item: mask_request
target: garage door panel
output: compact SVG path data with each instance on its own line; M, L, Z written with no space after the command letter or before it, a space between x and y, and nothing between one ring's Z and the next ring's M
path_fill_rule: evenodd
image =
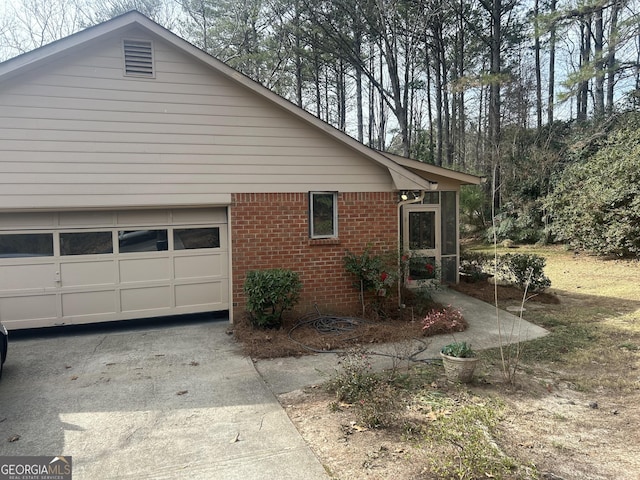
M62 293L62 316L67 317L113 313L117 312L116 296L114 290L106 290L102 291Z
M167 224L169 221L169 212L165 210L132 210L130 211L125 211L117 212L116 217L117 225L127 226L128 225L142 225L163 224Z
M55 223L55 214L50 212L44 213L31 213L27 215L23 213L4 213L0 214L0 226L3 230L27 228L44 228L53 227Z
M111 210L54 212L0 213L0 244L0 319L11 329L32 328L66 324L78 324L167 315L226 310L230 308L230 268L227 207L208 207L198 208L115 211ZM136 242L136 232L155 232L143 241ZM158 243L158 230L164 243Z
M56 265L52 263L38 264L21 264L4 265L0 266L0 291L13 290L19 290L39 288L52 288L56 286Z
M172 212L173 222L175 224L227 224L226 209L212 209L202 208L200 209L177 209Z
M171 276L171 262L167 256L162 258L150 258L122 259L119 261L120 277L120 283L142 282L149 281L169 280Z
M226 254L219 253L212 255L174 256L174 273L176 279L184 279L206 277L219 277L226 274L228 270L226 266L228 261Z
M0 298L0 318L7 327L11 327L11 323L15 321L34 320L46 318L55 318L57 315L57 299L55 294L49 295L30 295Z
M176 307L192 306L199 305L207 305L212 306L227 304L228 292L227 282L213 282L175 285L175 295Z
M62 227L77 227L99 225L112 226L114 223L114 217L113 212L105 211L91 211L85 212L79 211L81 212L60 212L59 217L59 225Z
M115 284L117 280L116 264L114 260L98 261L91 261L87 260L82 262L64 263L60 266L62 286L68 287L75 286L98 286L102 285Z
M168 286L151 286L149 287L144 287L128 289L121 289L120 294L121 310L124 312L151 310L160 309L169 309L171 306L171 288Z

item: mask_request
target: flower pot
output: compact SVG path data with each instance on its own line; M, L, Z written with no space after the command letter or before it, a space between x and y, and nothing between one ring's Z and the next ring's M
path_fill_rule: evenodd
M473 376L474 371L479 360L477 357L466 358L454 357L446 355L441 352L440 354L442 358L446 376L450 382L459 383L469 383Z

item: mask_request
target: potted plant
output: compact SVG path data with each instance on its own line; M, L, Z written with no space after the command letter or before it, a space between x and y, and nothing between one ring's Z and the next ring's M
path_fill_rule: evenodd
M440 354L442 358L446 376L448 380L452 382L467 383L471 381L474 371L479 360L469 344L465 342L454 342L442 347Z

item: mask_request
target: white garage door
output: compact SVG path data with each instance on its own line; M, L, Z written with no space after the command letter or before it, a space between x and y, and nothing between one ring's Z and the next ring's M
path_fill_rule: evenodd
M192 209L37 213L0 213L0 320L10 329L98 322L167 315L225 310L229 309L229 256L227 232L227 214L225 208Z

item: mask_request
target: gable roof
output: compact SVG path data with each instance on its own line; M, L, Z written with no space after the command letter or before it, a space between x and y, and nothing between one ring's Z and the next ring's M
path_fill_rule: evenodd
M376 151L362 144L346 134L237 71L136 11L131 11L116 18L89 28L4 62L0 64L0 83L60 57L65 56L82 47L103 37L134 26L141 28L170 44L275 105L314 127L368 159L386 168L398 190L429 190L433 183L437 183L443 178L458 184L480 184L481 178L398 156Z

